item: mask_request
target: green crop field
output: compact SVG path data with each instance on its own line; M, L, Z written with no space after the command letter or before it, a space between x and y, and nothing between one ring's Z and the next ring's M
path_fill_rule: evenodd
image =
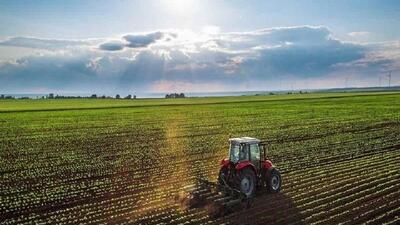
M141 99L135 100L97 99L1 100L0 108L0 224L44 223L48 224L111 223L162 224L230 223L295 224L382 224L400 224L400 93L338 93L174 99ZM256 137L268 141L268 156L282 173L283 185L280 194L266 194L258 197L251 208L231 213L223 217L211 217L204 208L182 208L175 198L185 185L192 184L200 175L216 181L221 159L227 156L229 138L243 136Z

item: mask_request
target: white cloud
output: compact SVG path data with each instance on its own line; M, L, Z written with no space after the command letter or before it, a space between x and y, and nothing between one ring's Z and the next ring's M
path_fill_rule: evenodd
M51 39L47 39L32 37L14 37L10 38L0 42L0 45L7 46L26 47L28 48L47 49L51 50L65 48L73 46L86 46L91 44L92 43L88 40L71 40Z
M399 69L400 55L400 42L367 44L347 43L334 38L332 34L326 27L302 26L299 27L282 27L245 32L223 33L216 29L212 32L197 33L187 30L163 30L146 33L127 34L117 38L103 38L88 40L65 40L30 38L12 38L1 41L0 45L22 46L44 51L40 54L22 57L12 62L1 62L0 67L0 89L5 90L25 91L29 89L46 88L54 90L79 89L74 91L97 90L112 92L120 90L133 91L166 91L170 89L177 91L209 91L247 89L275 89L277 82L286 79L295 80L300 83L307 81L308 88L316 88L311 85L321 85L326 80L335 80L331 77L352 72L361 84L369 81L378 71Z
M357 32L352 32L348 33L348 37L349 41L357 42L361 42L365 43L368 42L371 36L371 33L369 32L363 31L359 31Z
M360 32L352 32L348 33L349 36L354 37L360 37L360 36L364 37L370 35L370 32L362 31L358 31Z

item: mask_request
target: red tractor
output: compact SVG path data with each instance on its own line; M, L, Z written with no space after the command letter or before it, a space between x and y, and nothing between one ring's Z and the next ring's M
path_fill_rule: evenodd
M273 193L279 192L281 187L281 177L279 172L273 165L271 161L266 158L266 144L255 138L245 137L240 138L233 138L229 139L230 145L228 158L222 160L217 184L201 177L198 178L197 183L183 187L186 193L182 195L178 195L176 199L180 201L185 206L190 208L197 207L201 207L213 205L213 207L206 207L214 210L211 215L222 215L232 210L236 207L250 207L257 190L266 190Z
M218 179L219 185L231 187L241 191L243 193L249 198L255 196L256 190L265 189L273 193L279 192L281 187L281 177L279 172L268 159L266 155L266 144L255 138L245 137L241 138L233 138L229 139L230 146L229 151L229 158L223 159L221 162L221 167Z

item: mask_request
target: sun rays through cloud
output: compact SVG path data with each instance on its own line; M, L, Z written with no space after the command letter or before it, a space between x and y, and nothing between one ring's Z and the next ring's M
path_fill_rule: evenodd
M171 90L182 91L226 91L281 90L309 88L325 88L350 86L377 86L391 72L393 85L400 84L400 32L396 29L383 29L382 23L391 28L400 26L395 13L399 8L396 4L389 7L381 3L376 8L352 3L325 3L260 1L252 0L246 2L175 0L113 2L101 0L97 4L70 2L63 4L52 2L18 4L18 2L4 3L0 10L0 83L2 92L23 92L53 90L76 92L101 91L112 93L118 90L150 92ZM327 20L325 14L334 10L334 21ZM386 17L381 11L390 14L392 18ZM374 20L364 15L375 15ZM15 14L21 19L15 20Z
M46 39L30 37L12 37L0 42L0 46L10 46L37 49L41 54L34 54L11 60L3 60L0 65L0 78L3 89L16 90L29 90L57 88L73 91L75 87L112 91L120 89L162 92L167 90L186 91L196 91L207 90L211 91L256 90L275 89L278 82L281 88L290 88L294 82L298 87L305 88L330 87L340 86L342 79L350 73L361 82L368 84L374 81L375 74L399 68L398 43L363 44L342 41L336 38L328 28L321 26L299 26L297 27L281 27L242 32L222 33L215 27L208 28L210 32L196 32L188 30L162 30L149 32L124 34L117 38L70 40Z

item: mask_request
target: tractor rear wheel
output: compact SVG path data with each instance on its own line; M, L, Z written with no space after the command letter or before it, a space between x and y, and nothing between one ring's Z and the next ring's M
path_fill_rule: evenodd
M281 187L281 176L278 170L274 168L270 168L266 173L265 175L266 175L265 179L266 185L268 191L273 193L277 193L280 191Z
M239 184L238 184L241 191L248 197L253 197L255 193L256 187L256 178L255 174L252 169L248 168L246 168L239 172Z

